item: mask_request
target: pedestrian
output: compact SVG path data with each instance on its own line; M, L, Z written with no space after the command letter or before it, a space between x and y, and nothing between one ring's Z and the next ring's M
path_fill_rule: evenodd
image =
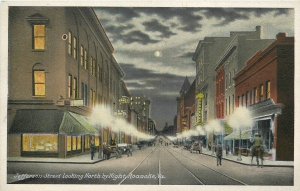
M93 160L95 154L96 148L94 142L91 142L90 150L91 154L91 160Z
M229 151L229 146L230 145L226 144L226 157L228 155Z
M217 162L217 166L222 165L222 146L219 142L216 147L216 154Z

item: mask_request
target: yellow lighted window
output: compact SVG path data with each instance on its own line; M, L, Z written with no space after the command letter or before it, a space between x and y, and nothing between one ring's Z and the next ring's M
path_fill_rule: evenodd
M73 53L74 59L77 59L77 41L76 37L73 37Z
M99 146L100 145L100 141L99 136L95 136L95 146Z
M78 138L76 136L72 136L72 150L76 150L76 146L77 144L76 139Z
M34 37L33 48L36 50L45 50L46 38L46 29L45 25L34 25L33 28L33 34L34 32L33 37Z
M266 84L266 98L269 99L270 97L270 81L267 81Z
M34 96L44 96L46 95L45 88L45 71L34 71Z
M264 100L263 99L263 94L264 88L262 83L260 86L260 101Z
M81 136L77 136L77 150L81 150Z
M90 147L90 138L87 134L87 136L85 136L85 149L91 148Z
M71 136L67 136L67 151L71 151L72 149L72 137Z
M72 55L72 34L70 31L68 34L68 54L71 55Z
M57 152L58 150L57 146L58 144L58 135L56 134L33 134L23 134L22 139L22 145L23 151L28 151L33 152L38 151L53 152Z
M84 68L87 69L87 50L85 48L84 53Z

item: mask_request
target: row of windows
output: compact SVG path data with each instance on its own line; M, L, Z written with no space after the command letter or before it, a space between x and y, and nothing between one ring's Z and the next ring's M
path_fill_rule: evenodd
M231 99L231 96L228 96L226 99L226 104L225 102L226 106L226 110L225 108L226 114L226 115L230 115L234 110L235 105L234 100L234 96L233 94Z
M238 105L241 106L247 106L266 100L264 99L269 99L271 95L271 83L270 81L266 81L265 84L260 84L260 86L258 87L253 88L252 90L248 91L244 94L241 95L243 96L238 96Z
M97 63L95 58L91 56L90 59L90 65L88 68L88 56L87 49L82 45L81 44L80 51L80 62L81 66L85 69L89 69L91 75L96 76L96 71L98 75L98 79L102 82L104 76L102 69ZM32 42L32 48L35 50L40 51L44 51L46 48L46 25L42 24L36 24L34 25L33 26L33 32L32 37L33 35ZM77 59L77 52L78 50L77 39L69 30L68 37L68 54L72 56L76 61ZM107 62L106 60L106 64L108 64Z
M88 52L86 48L82 45L80 47L80 64L85 70L89 70L89 73L93 76L98 77L98 80L102 82L103 80L103 78L107 77L108 79L108 75L105 76L103 69L101 68L99 64L97 64L97 59L92 56L90 56L90 60L88 63ZM76 61L77 57L77 53L78 49L77 44L77 39L69 30L68 37L68 54L74 58ZM106 60L107 70L108 72L108 63Z

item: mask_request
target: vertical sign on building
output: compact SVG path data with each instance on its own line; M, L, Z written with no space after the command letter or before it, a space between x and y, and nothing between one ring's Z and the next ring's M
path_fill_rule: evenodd
M197 116L198 114L197 121L197 125L201 125L203 124L202 115L203 115L202 112L202 101L204 97L204 94L202 93L198 93L196 96L196 98L198 102L198 111Z

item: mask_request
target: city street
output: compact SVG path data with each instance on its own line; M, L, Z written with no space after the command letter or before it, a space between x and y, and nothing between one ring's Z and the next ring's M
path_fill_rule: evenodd
M216 158L201 154L191 153L181 147L175 148L171 145L165 147L165 143L150 147L144 147L140 150L136 150L131 158L124 155L119 159L114 158L94 164L66 164L44 163L14 163L8 162L8 174L33 176L37 177L23 180L13 183L22 184L117 184L166 185L293 185L293 174L294 169L290 167L270 167L258 168L255 166L242 165L230 161L222 160L222 166L216 166Z

